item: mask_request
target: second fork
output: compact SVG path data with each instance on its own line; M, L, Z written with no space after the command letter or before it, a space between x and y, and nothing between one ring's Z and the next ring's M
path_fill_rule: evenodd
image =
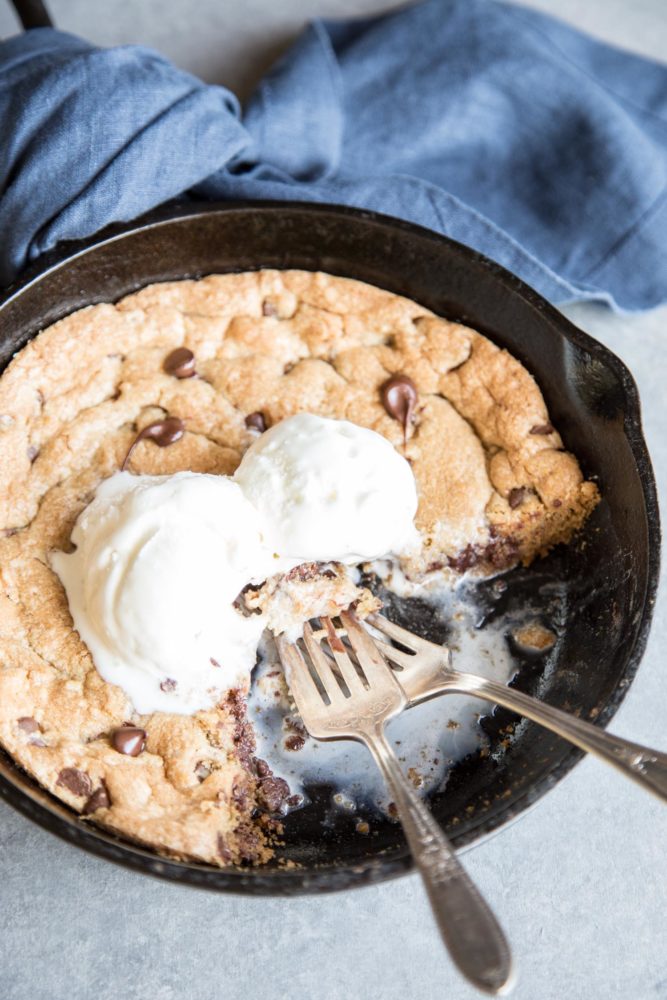
M339 616L362 673L358 671L331 620L323 618L324 631L316 634L309 624L305 624L303 635L312 671L297 645L280 636L276 642L292 695L305 727L314 738L323 740L350 739L364 743L372 754L390 790L414 860L421 874L443 939L460 971L478 988L493 994L506 991L512 976L509 946L497 920L461 865L440 827L403 774L397 759L384 734L384 724L407 706L407 698L385 659L352 613L343 611ZM325 638L331 655L324 652L319 642Z

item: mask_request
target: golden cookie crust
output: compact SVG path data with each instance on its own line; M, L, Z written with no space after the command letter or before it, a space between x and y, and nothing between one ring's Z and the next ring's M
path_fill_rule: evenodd
M255 756L241 691L213 710L186 717L165 714L137 717L122 690L103 681L73 626L64 591L49 565L49 552L67 547L73 524L100 481L117 471L138 430L168 414L185 421L185 437L166 449L144 441L134 450L131 469L151 475L187 470L231 474L257 433L245 426L246 415L261 410L269 426L301 410L349 420L385 435L411 462L420 494L417 523L424 541L423 552L405 564L413 576L435 567L504 566L544 553L557 542L568 541L599 500L595 484L584 481L576 459L564 450L534 379L517 360L472 329L438 318L416 303L364 283L319 273L268 270L152 285L118 302L84 308L43 331L17 355L0 379L0 743L53 794L112 829L169 854L219 864L267 859L273 812L286 791ZM420 392L414 421L404 448L402 427L383 409L379 389L395 373L410 375ZM138 757L123 756L112 748L108 734L127 721L147 729L147 749ZM195 353L197 377L179 380L162 369L167 353L183 345ZM251 818L258 804L266 809L259 820Z

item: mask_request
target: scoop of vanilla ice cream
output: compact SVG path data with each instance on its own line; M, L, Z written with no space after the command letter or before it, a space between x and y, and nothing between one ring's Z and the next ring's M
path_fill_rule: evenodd
M139 713L162 711L187 714L214 703L228 689L248 682L262 628L260 616L244 618L231 604L248 581L262 580L275 569L271 552L265 548L260 515L244 496L239 485L226 477L183 472L170 476L138 476L120 472L101 483L92 502L79 516L71 537L77 548L72 554L54 553L51 561L66 590L75 627L90 650L97 669L106 680L122 687Z
M346 563L355 563L405 551L417 542L414 520L418 502L416 484L410 465L382 435L347 421L330 419L307 413L301 413L282 421L260 436L246 452L234 477L248 499L263 516L271 542L280 557L298 562L335 560Z
M73 622L103 678L122 687L140 714L161 711L189 714L213 704L229 689L248 684L265 618L261 615L243 616L232 604L242 588L307 561L353 563L405 552L418 540L413 521L417 506L416 484L410 466L384 437L348 422L299 413L266 432L248 449L234 478L185 472L169 476L138 476L120 472L101 483L91 504L80 514L71 536L76 548L71 554L52 553L52 565L66 590Z

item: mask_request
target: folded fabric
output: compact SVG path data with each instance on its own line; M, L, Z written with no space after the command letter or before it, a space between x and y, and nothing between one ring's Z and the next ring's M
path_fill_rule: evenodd
M65 239L88 237L109 223L129 220L181 194L210 199L290 199L336 203L372 209L419 223L478 249L519 275L555 302L595 298L627 311L649 308L667 300L667 67L607 46L534 11L489 0L432 0L377 18L343 22L315 21L260 85L243 114L232 92L205 84L144 47L96 48L71 35L42 28L0 43L0 283L10 282L28 262Z

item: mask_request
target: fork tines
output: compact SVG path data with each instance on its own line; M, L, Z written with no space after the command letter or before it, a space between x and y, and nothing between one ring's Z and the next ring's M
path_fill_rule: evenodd
M279 653L287 672L289 686L300 715L312 711L312 699L316 690L322 705L340 707L346 703L357 704L375 695L380 687L389 687L392 699L402 697L399 687L393 676L392 669L363 625L352 610L346 610L338 616L339 625L330 617L321 616L318 624L305 623L303 630L303 640L291 644L282 637L277 640Z

